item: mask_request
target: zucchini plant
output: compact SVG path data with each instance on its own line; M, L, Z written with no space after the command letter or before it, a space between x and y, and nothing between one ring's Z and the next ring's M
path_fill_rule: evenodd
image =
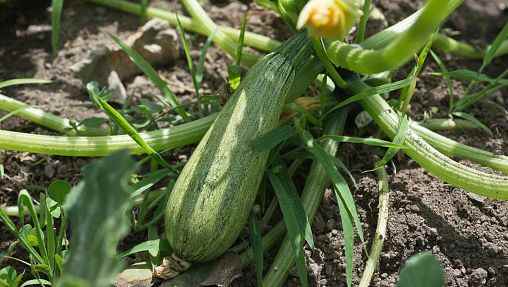
M365 244L362 227L350 189L347 168L335 155L339 142L363 143L388 149L374 167L379 179L380 201L378 227L359 286L369 286L381 252L388 219L388 175L383 167L401 150L431 174L452 185L491 199L508 200L508 157L467 146L438 134L423 125L411 120L407 114L418 76L431 49L469 58L484 59L479 71L442 71L440 76L472 81L471 87L483 82L488 86L451 105L450 111L462 116L460 123L471 128L483 127L475 119L464 115L463 111L492 92L508 84L505 72L495 78L482 73L493 58L508 53L508 25L485 52L439 33L439 29L450 14L462 4L462 0L428 0L421 9L398 23L366 39L365 31L372 3L368 0L264 0L262 4L280 15L295 34L288 40L280 42L264 36L215 24L196 0L181 0L190 17L150 7L147 0L137 4L122 0L88 0L95 3L150 18L160 18L179 28L191 73L195 71L182 29L208 36L207 44L215 43L248 71L220 112L197 119L179 104L167 84L147 62L117 38L112 37L170 100L172 107L186 122L173 127L140 133L102 97L93 97L99 105L126 134L108 135L102 131L81 128L72 121L46 112L0 94L0 109L63 134L59 136L38 135L0 130L1 149L52 155L97 157L112 154L125 164L119 191L130 190L125 177L134 168L126 156L115 152L125 149L136 155L147 153L152 156L141 161L140 165L150 161L150 167L156 176L133 197L140 197L163 178L157 167L161 164L172 182L154 197L148 196L141 200L147 209L140 213L143 220L155 209L153 223L164 217L164 235L158 235L155 227L149 228L150 244L168 242L167 254L153 251L153 246L138 249L148 252L156 275L165 279L176 277L174 283L189 277L203 277L203 267L230 251L238 252L240 268L256 261L259 286L283 286L291 267L295 265L302 286L308 286L303 247L305 242L312 248L313 239L310 227L326 187L332 186L339 209L344 236L347 286L353 285L353 250L356 237ZM40 245L42 256L21 239L32 254L35 263L47 264L46 279L62 284L76 276L97 287L93 274L100 272L107 281L118 266L113 254L106 254L112 265L105 269L77 268L81 254L75 249L82 245L99 252L97 246L73 238L65 265L57 264L61 258L47 255L46 245ZM340 136L353 103L358 103L390 141ZM409 260L402 272L399 286L406 286L431 268L435 286L442 285L442 270L438 268L434 259L425 254ZM198 143L181 171L162 159L162 152ZM419 52L418 62L407 79L394 82L391 75ZM278 205L283 218L272 230L261 235L257 220L271 222ZM304 172L307 159L313 160L301 194L293 182L296 172ZM253 247L236 244L250 217ZM282 242L270 268L263 268L263 252L275 246ZM498 173L472 168L451 158L463 158L496 170ZM309 105L300 105L294 98L311 93L320 98ZM47 83L39 80L24 79L0 83L0 89L14 84ZM0 215L14 233L18 232L8 216L16 213L7 207ZM89 177L97 174L87 169L84 183L73 189L94 188ZM381 96L401 89L402 97L390 103ZM108 250L117 243L125 228L116 229ZM269 53L261 57L244 49L244 45ZM16 275L6 268L3 280L17 281ZM203 75L193 75L196 93L200 94L199 84ZM346 41L355 26L358 30L353 43ZM107 162L98 162L97 170L103 170ZM131 206L126 203L119 208L125 212ZM39 241L43 241L42 229L38 227ZM39 209L47 213L47 206L40 204ZM30 215L35 222L38 218L34 211ZM127 202L126 192L118 195ZM69 211L73 222L77 213ZM347 95L347 99L339 99L338 95ZM115 213L122 222L126 219ZM95 87L91 94L99 94ZM57 39L52 39L56 50Z

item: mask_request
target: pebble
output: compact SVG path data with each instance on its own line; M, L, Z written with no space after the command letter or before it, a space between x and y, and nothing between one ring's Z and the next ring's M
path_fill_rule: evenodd
M470 280L470 285L471 287L482 286L486 283L488 275L488 273L485 269L481 268L476 268L471 274Z

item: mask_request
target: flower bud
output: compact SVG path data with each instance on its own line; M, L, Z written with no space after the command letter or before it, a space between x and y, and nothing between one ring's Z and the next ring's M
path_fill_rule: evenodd
M297 24L297 28L300 29L304 26L308 28L311 35L315 37L324 37L333 40L343 40L362 14L360 10L352 0L310 0L302 10L299 16Z

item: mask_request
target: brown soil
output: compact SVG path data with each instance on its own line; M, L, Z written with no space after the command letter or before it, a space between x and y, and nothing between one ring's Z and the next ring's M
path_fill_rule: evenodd
M388 232L378 270L371 286L394 286L402 263L412 255L422 251L430 251L437 256L445 268L447 276L447 286L461 287L472 286L508 286L508 203L478 199L431 176L406 157L400 157L396 164L397 172L392 172L390 210ZM36 77L54 80L53 84L42 86L25 86L6 89L4 94L54 113L78 120L99 114L88 99L81 83L71 72L70 67L84 58L90 50L102 44L111 44L107 32L126 38L141 25L138 17L76 1L66 1L63 17L62 48L55 60L51 59L48 1L39 1L38 7L21 7L7 11L0 11L0 79L23 77ZM90 160L42 156L23 153L1 152L0 159L5 167L6 175L0 182L0 204L15 204L18 190L27 189L36 194L56 178L65 178L75 182L79 176L79 169ZM316 249L308 253L315 286L345 286L341 228L336 205L329 195L323 201L314 229ZM467 1L446 24L447 30L459 32L458 37L483 47L491 41L507 20L507 4L502 0ZM377 182L373 174L361 172L372 168L374 150L367 147L344 145L341 154L353 172L358 184L355 194L369 245L376 226L377 214ZM446 134L461 142L498 153L508 154L508 116L480 104L470 111L494 131L492 138L479 132L455 132ZM420 79L412 108L413 119L422 119L424 114L433 110L436 117L446 116L448 103L446 83L430 74L438 68L432 62L425 69ZM215 47L208 53L204 90L209 94L218 89L224 81L229 60ZM179 97L192 99L193 93L191 78L187 72L184 57L173 65L159 70ZM282 39L288 32L270 28L283 26L274 15L256 8L251 15L248 29ZM391 25L416 9L423 1L397 0L375 1ZM210 4L207 11L219 22L238 27L246 5L238 2L228 4ZM159 92L142 75L126 83L128 94L134 97L149 96ZM38 133L52 133L29 123L15 118L0 124L1 129ZM477 68L481 61L466 61L444 56L448 68L466 67ZM487 71L495 75L508 67L508 60L504 57L495 61ZM361 274L365 257L358 246L355 273L355 283ZM251 272L247 271L245 276L236 282L237 286L254 286ZM0 252L7 247L12 238L2 229L0 233ZM496 96L498 103L508 109L508 93L505 89ZM181 9L174 1L153 1L155 5L175 9ZM454 83L454 96L461 96L465 87L460 83ZM297 278L291 275L287 285L297 286ZM203 43L203 37L192 37L193 43ZM22 6L31 1L20 1Z

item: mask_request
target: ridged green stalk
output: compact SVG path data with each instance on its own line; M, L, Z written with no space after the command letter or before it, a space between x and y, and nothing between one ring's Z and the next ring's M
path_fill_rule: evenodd
M46 154L53 155L80 157L94 157L105 156L119 150L126 149L135 154L141 154L145 151L128 135L86 137L76 136L51 136L31 134L0 130L0 147L4 150L8 150ZM144 140L157 151L179 148L199 141L206 132L214 120L216 115L212 115L207 117L191 122L170 128L158 130L150 132L140 133Z
M25 103L15 100L4 95L0 94L0 109L7 112L15 112L15 115L55 131L57 131L63 134L73 135L76 131L72 127L70 120L62 118L50 113L47 113L39 109L31 107Z
M431 145L438 143L439 147L452 152L456 151L453 146L449 146L445 143L452 140L447 140L443 137L439 139L433 132L420 127L416 123L411 123L411 127L407 133L404 152L412 158L421 166L433 175L448 183L474 193L494 199L500 199L504 200L508 199L508 177L479 171L459 163L449 158L436 149ZM396 135L399 124L399 116L380 95L376 95L368 97L361 101L362 105L371 116L384 133L391 137ZM366 88L366 84L358 80L351 83L350 88L353 93L357 93ZM419 133L428 136L435 140L427 142ZM420 132L415 132L417 128Z
M429 0L424 7L414 23L404 32L395 38L391 40L387 46L379 49L367 49L359 45L353 45L338 41L332 42L327 49L327 53L330 59L334 64L356 72L367 74L373 74L395 69L407 62L410 59L420 50L451 12L447 9L452 1L446 0Z
M365 268L359 283L358 287L369 287L374 273L379 262L379 258L381 254L387 228L389 207L389 197L390 189L388 183L388 176L384 167L376 170L378 178L378 190L379 194L378 207L378 219L373 241L368 258L365 264Z
M281 44L277 41L265 36L246 31L245 34L245 45L267 52L272 51ZM113 8L136 15L143 15L142 9L141 5L123 0L88 0L88 1ZM146 16L150 18L156 18L168 21L170 25L174 26L178 25L176 20L177 14L157 8L148 7L146 11ZM208 30L198 21L182 15L178 15L182 26L186 30L195 32L207 36L209 35ZM224 32L232 39L238 40L240 36L240 30L225 26L218 26L218 29Z
M2 110L24 119L30 121L54 131L70 136L74 136L78 135L85 136L91 136L108 135L110 131L100 128L88 128L84 126L73 127L71 120L57 116L51 113L46 112L38 108L33 107L17 100L0 94L0 110Z

